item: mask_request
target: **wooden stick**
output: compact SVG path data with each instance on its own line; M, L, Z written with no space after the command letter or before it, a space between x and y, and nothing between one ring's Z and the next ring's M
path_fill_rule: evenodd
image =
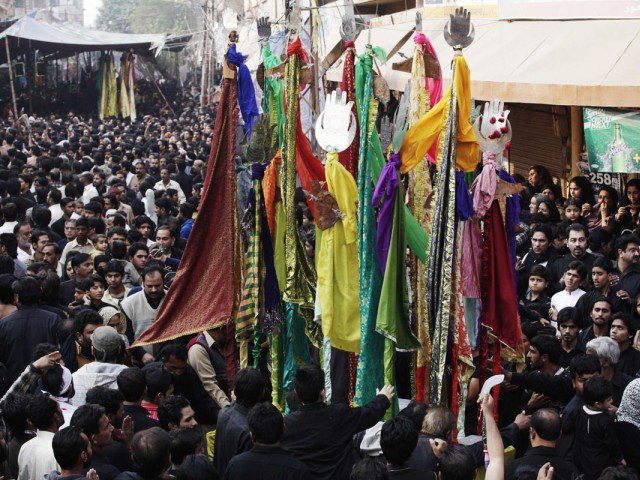
M10 87L12 98L13 107L14 113L14 120L20 132L22 131L19 125L18 119L18 115L16 95L14 85L14 79L12 62L10 54L9 43L9 39L7 35L5 38L5 43L7 59L7 63L9 67Z
M173 114L173 115L177 115L173 109L158 85L153 74L150 74L151 78L156 88L165 102L167 107L170 109ZM148 70L147 68L148 73L152 73Z

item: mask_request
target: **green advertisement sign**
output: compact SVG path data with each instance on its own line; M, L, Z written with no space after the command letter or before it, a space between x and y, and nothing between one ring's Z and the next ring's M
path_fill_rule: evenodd
M584 129L587 153L587 159L591 172L636 173L640 173L640 112L598 108L583 108Z

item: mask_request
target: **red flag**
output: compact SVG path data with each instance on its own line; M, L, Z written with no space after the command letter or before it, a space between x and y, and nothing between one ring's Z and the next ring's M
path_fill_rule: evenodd
M234 168L236 145L236 130L238 122L237 83L236 79L224 79L219 107L215 122L210 156L199 211L185 249L177 274L161 306L155 321L137 340L136 346L161 342L231 323L236 304L239 281L238 273L241 254L236 245L235 225L236 205L236 182ZM228 332L232 339L234 333Z

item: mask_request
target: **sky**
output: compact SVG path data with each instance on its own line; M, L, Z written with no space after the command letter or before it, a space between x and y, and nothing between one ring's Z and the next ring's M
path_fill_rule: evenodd
M98 10L102 4L102 0L84 0L84 20L85 26L94 26L94 23L98 14Z

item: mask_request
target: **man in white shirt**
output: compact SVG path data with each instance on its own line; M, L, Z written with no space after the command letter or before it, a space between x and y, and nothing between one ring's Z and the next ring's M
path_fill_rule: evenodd
M27 265L33 262L34 251L30 242L32 234L32 230L30 224L27 222L19 222L16 226L14 230L18 243L18 260Z
M59 469L53 452L52 443L54 435L64 423L63 414L57 401L51 397L44 395L37 395L29 401L27 417L37 429L37 435L22 446L18 456L18 480L37 480L42 479L44 475Z
M5 221L5 222L0 228L0 234L7 233L13 234L14 230L18 223L17 218L18 210L16 204L9 202L2 206L2 211Z
M85 206L92 198L100 196L97 190L93 184L93 175L90 173L85 173L80 176L80 180L83 184L84 188L81 200Z
M166 167L162 167L160 173L161 177L161 181L157 182L154 187L154 190L162 191L166 191L168 189L175 189L178 193L178 197L180 205L181 204L186 202L186 197L179 184L175 181L170 179L169 171Z
M550 315L553 320L552 325L557 328L556 318L558 312L567 307L574 307L581 296L585 294L585 291L579 288L585 279L587 273L583 264L579 261L573 261L568 265L561 281L565 285L565 289L553 295L551 299L551 310Z
M71 251L75 251L90 254L94 251L93 243L87 237L89 226L88 220L83 217L76 220L76 237L74 240L67 243L62 253L60 261L64 267L66 263L66 258Z
M62 197L62 193L56 189L52 189L47 196L47 203L48 207L51 212L51 220L49 224L49 227L58 220L63 217L64 213L60 204Z
M71 401L74 406L78 407L84 405L87 392L92 388L99 385L117 390L117 377L119 373L128 367L120 363L123 359L124 342L115 329L109 326L102 326L95 329L91 337L91 352L96 360L83 366L73 373L73 381L75 394Z

